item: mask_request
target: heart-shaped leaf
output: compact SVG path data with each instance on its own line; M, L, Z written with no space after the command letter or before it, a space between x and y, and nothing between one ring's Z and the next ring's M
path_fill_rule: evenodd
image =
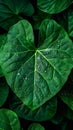
M0 52L0 63L4 74L6 78L9 85L16 95L20 98L22 102L30 108L33 109L35 109L39 107L47 101L49 100L56 94L60 91L66 81L71 70L73 65L72 56L73 58L73 46L72 42L69 38L67 34L62 27L55 22L56 21L45 19L47 20L44 20L40 28L39 35L39 44L38 42L39 47L37 48L35 47L34 42L34 37L32 28L31 24L27 21L26 20L22 20L13 26L10 30L7 37L7 41L4 47L3 51Z

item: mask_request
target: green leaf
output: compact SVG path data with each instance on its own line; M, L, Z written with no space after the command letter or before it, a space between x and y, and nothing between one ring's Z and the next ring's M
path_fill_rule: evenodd
M45 130L45 128L41 125L38 123L34 123L30 125L28 129L29 130Z
M37 0L37 4L38 8L44 12L51 14L55 14L60 12L64 10L70 6L73 2L73 0L60 0L62 1L58 0Z
M8 96L9 92L9 88L7 84L4 79L0 78L0 107L4 104Z
M22 0L22 3L21 0L0 0L0 26L7 30L9 29L9 26L10 28L13 24L17 23L20 19L23 19L20 17L20 13L21 14L28 16L31 16L34 12L33 6L32 5L29 0Z
M56 97L54 97L50 100L48 101L43 105L37 109L33 111L31 110L21 102L21 101L15 94L11 92L9 99L10 99L9 102L10 109L11 109L16 112L18 116L27 120L38 121L43 121L51 119L55 114L57 109L57 101Z
M17 115L15 115L17 114L12 111L7 109L0 109L0 128L4 130L12 130L10 129L15 130L20 130L20 123Z
M13 26L10 30L7 37L7 41L2 52L0 52L0 63L4 74L9 85L16 95L20 98L23 103L24 104L33 110L39 107L47 101L49 100L60 91L64 84L67 80L69 74L73 66L73 60L72 62L73 52L73 46L72 42L69 38L67 34L62 27L55 22L55 21L46 19L48 20L44 20L40 28L39 37L39 44L38 42L39 47L37 48L35 48L34 41L34 37L32 28L31 24L27 21L26 20L22 20Z

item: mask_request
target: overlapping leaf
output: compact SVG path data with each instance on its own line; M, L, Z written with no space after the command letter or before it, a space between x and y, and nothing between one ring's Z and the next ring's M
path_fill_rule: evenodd
M21 0L23 1L19 0L0 0L0 26L7 30L10 28L8 27L10 27L21 19L20 14L22 13L27 16L31 16L34 12L34 10L32 5L29 0Z
M21 102L21 101L15 94L11 93L9 99L10 99L9 103L10 109L11 109L16 112L18 116L27 120L38 121L43 121L51 119L55 114L57 109L57 98L55 97L53 97L50 101L46 102L46 103L37 109L33 111L31 110Z
M7 130L20 130L20 123L17 115L15 115L17 114L12 111L7 109L0 109L0 129Z
M46 19L48 20L44 20L40 28L39 35L39 39L38 48L35 47L34 41L34 37L32 27L28 21L24 20L22 20L13 26L10 30L7 37L7 41L2 52L0 54L0 63L3 71L8 83L11 88L15 93L21 100L25 105L32 109L35 109L39 107L47 101L51 99L55 94L59 92L66 81L73 65L72 56L73 58L73 46L72 42L69 38L67 34L62 27L58 25L55 21Z
M39 9L47 13L51 14L55 14L60 12L64 10L69 7L69 5L73 3L73 0L60 0L62 1L58 0L37 0L37 4Z

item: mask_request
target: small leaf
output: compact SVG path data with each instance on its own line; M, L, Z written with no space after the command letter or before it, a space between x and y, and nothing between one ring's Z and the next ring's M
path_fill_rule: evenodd
M64 10L70 6L73 2L73 0L60 0L62 1L58 0L37 0L37 4L38 8L44 12L51 14L59 13L60 12Z
M41 125L38 123L34 123L30 125L28 129L29 130L45 130L45 128Z
M15 130L20 130L20 123L17 115L15 115L17 114L12 111L7 109L0 109L0 128L4 130L12 130L10 129Z

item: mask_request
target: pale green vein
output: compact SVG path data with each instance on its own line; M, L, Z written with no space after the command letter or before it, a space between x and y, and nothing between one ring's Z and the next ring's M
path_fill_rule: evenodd
M49 52L49 51L58 51L58 52L61 52L64 53L64 56L65 54L68 55L68 57L66 57L67 58L69 57L70 58L72 57L67 53L67 51L64 50L61 50L61 49L53 49L53 48L47 48L47 49L43 49L39 51L42 51L42 52L45 51L45 52ZM64 58L65 58L65 57Z

